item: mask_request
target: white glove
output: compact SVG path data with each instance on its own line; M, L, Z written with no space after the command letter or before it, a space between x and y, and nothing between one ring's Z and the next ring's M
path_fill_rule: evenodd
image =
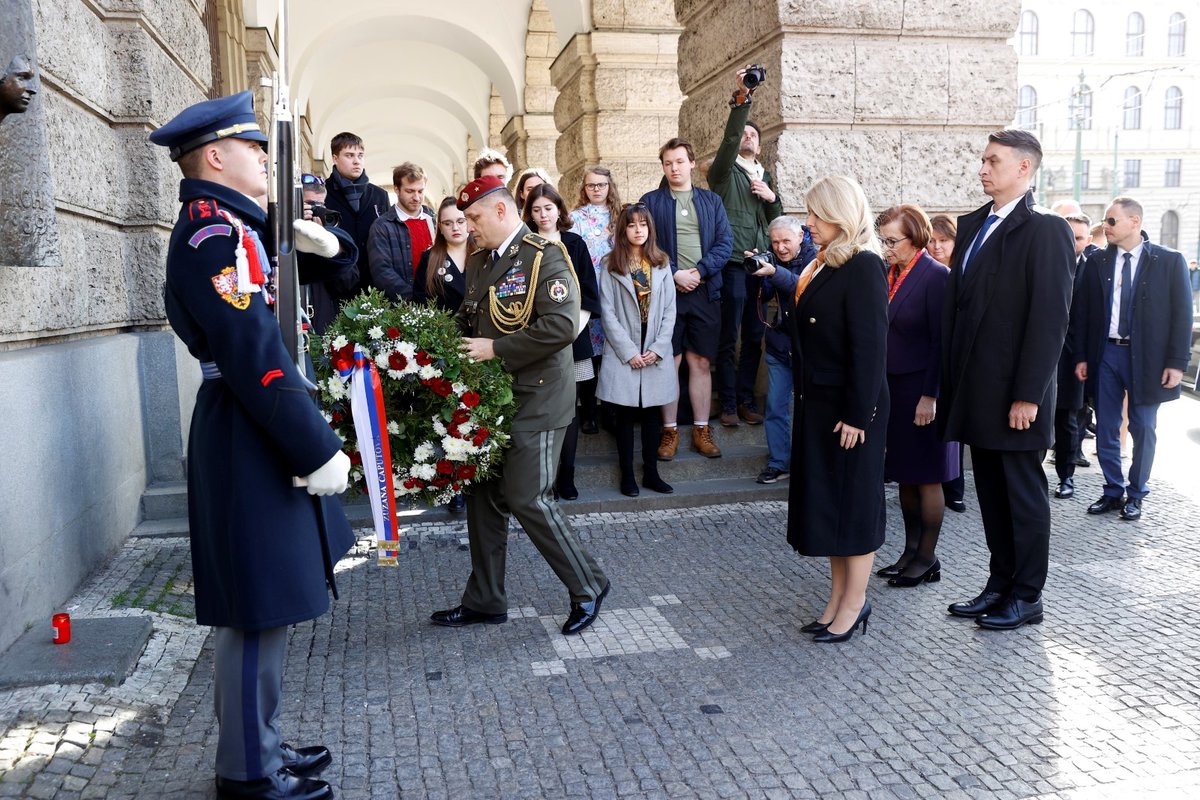
M348 488L348 477L351 464L349 457L339 449L325 464L309 475L303 478L309 495L327 495L340 494Z
M336 236L317 223L308 220L298 219L294 221L295 243L296 249L302 252L314 254L326 258L331 258L337 255L340 249L340 243Z

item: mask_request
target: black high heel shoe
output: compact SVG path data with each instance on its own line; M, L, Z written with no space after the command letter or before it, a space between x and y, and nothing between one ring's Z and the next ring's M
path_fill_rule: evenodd
M860 612L858 617L850 629L843 633L839 634L835 634L826 629L825 631L814 636L813 641L819 643L842 643L850 640L861 622L864 637L866 630L868 620L872 610L869 600Z
M896 577L902 573L912 561L912 557L902 553L902 556L894 563L888 566L881 568L874 573L878 576L888 578Z
M824 632L828 627L829 623L823 623L818 620L816 620L801 627L800 631L805 633L814 634Z
M940 561L935 559L933 563L922 573L916 576L906 576L902 574L897 575L888 580L888 585L892 587L901 588L909 588L917 586L923 582L927 582L931 583L940 581L941 577L941 568Z

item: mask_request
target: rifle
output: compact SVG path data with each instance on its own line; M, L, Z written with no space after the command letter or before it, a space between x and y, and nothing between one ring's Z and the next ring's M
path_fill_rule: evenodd
M289 95L288 74L288 13L286 0L280 0L278 13L279 47L279 70L273 74L273 105L268 147L270 155L268 213L272 223L276 251L273 265L275 272L275 309L285 346L301 375L308 379L306 345L302 331L301 302L293 222L300 217L303 206L302 193L298 180L296 133Z

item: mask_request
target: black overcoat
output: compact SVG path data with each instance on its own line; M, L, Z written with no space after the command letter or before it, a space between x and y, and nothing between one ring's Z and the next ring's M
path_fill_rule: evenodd
M1186 371L1190 356L1192 318L1191 290L1186 262L1179 252L1147 241L1134 280L1134 301L1130 339L1132 366L1131 402L1135 404L1155 404L1180 398L1181 386L1166 390L1161 384L1162 373L1167 367ZM1076 363L1087 361L1089 395L1095 396L1100 361L1109 333L1117 247L1112 245L1092 254L1086 262L1083 290L1072 317L1072 338Z
M1069 323L1067 337L1064 344L1058 366L1056 409L1077 410L1083 407L1084 400L1084 383L1075 378L1075 370L1073 336L1074 327ZM1073 320L1080 303L1079 298L1081 294L1085 273L1081 260L1077 259L1073 282L1072 295L1071 316Z
M825 266L811 282L791 313L792 367L796 395L793 428L793 471L789 493L788 542L801 554L811 556L852 556L874 552L884 543L885 509L883 472L889 400L885 375L887 330L887 288L882 259L872 252L861 252L839 267ZM839 420L865 431L865 441L848 451L840 447L840 434L833 431Z
M1052 445L1057 366L1066 335L1075 261L1072 230L1063 218L1036 204L1030 191L997 226L968 265L964 280L962 262L988 215L992 204L960 217L943 310L942 341L942 387L937 420L942 439L994 450L1023 451L1047 449ZM1028 430L1010 428L1009 413L1014 400L1038 404L1038 415Z
M200 362L215 362L221 377L204 380L198 391L188 442L188 507L197 623L257 631L315 618L328 610L334 564L355 541L337 498L315 498L291 484L293 476L306 476L328 461L343 446L313 402L283 343L277 321L262 293L236 292L236 229L220 211L226 211L265 238L265 214L245 195L212 182L184 179L179 192L183 205L170 240L166 272L165 305L170 325Z

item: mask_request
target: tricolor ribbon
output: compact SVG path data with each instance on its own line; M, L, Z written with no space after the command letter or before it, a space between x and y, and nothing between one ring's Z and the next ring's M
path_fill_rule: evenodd
M356 433L377 539L378 562L382 565L396 566L397 562L399 537L390 450L381 380L373 361L364 355L358 344L354 346L352 366L337 372L343 381L349 381L349 392L352 417Z

